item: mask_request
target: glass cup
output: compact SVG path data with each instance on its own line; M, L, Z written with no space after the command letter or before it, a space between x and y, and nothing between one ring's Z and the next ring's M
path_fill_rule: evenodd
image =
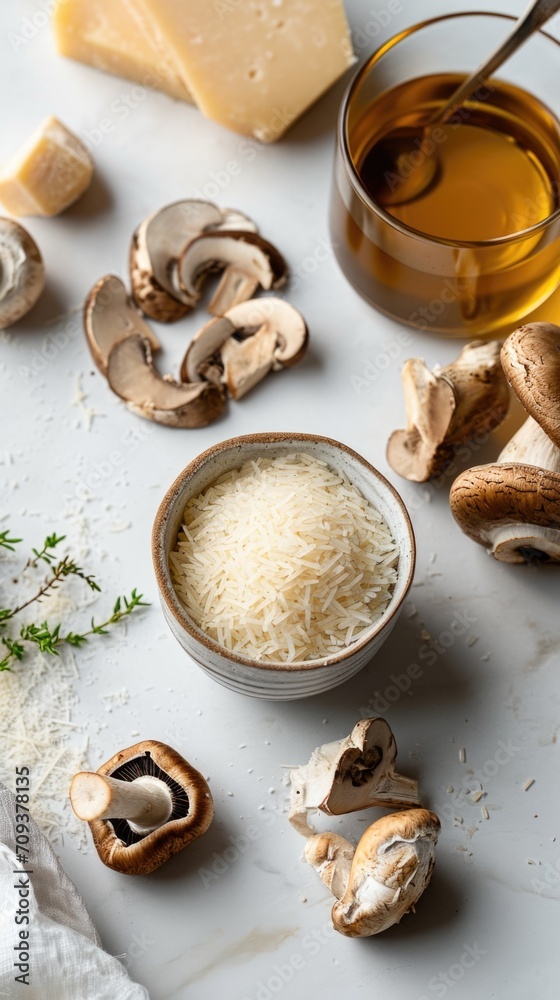
M512 330L560 286L560 208L519 232L492 240L463 242L436 237L409 227L386 212L365 189L358 174L359 158L370 135L372 102L381 107L385 92L410 80L435 74L469 74L509 33L516 18L501 14L470 12L436 17L406 29L385 43L356 74L343 100L339 118L331 208L331 237L340 267L354 288L374 307L398 321L422 330L458 337L494 337ZM560 43L544 32L538 32L512 57L496 77L528 92L539 101L536 127L551 153L554 168L553 188L557 199L560 182L560 126L555 114L560 108Z

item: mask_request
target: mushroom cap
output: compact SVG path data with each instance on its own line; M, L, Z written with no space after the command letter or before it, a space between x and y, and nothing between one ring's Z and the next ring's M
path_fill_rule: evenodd
M450 494L450 505L453 516L464 532L474 541L485 546L501 561L519 563L538 560L540 551L542 560L560 561L560 474L531 465L512 463L476 466L462 473L453 483ZM554 534L550 536L552 547L539 548L535 541L548 533L558 532L556 543ZM499 533L504 541L495 545ZM506 529L516 529L509 538Z
M42 293L45 283L45 271L41 254L37 245L25 228L12 219L0 218L0 330L10 326L29 312Z
M250 299L259 284L264 290L277 289L286 283L288 270L285 260L273 245L256 233L245 230L235 230L224 232L207 232L191 240L180 257L178 273L180 286L184 294L193 302L198 301L205 277L212 271L225 271L219 286L209 306L209 311L217 315L222 315L239 302Z
M360 721L354 728L348 742L338 758L329 790L320 806L321 810L330 815L340 815L375 804L396 805L416 804L418 800L418 787L416 782L398 776L402 786L400 795L395 787L394 794L390 787L395 776L394 770L397 756L397 745L391 728L383 718L373 718Z
M363 835L355 852L345 893L333 906L332 914L334 929L347 936L362 937L378 934L398 922L416 903L429 883L435 862L435 849L440 831L440 821L434 813L418 808L385 816L370 826Z
M149 341L137 333L118 342L109 353L107 376L111 389L127 402L132 411L152 421L174 427L191 428L206 426L221 414L225 405L225 397L221 387L205 382L190 384L179 384L168 377L163 379L153 366Z
M526 410L542 428L557 447L560 447L560 327L550 323L540 322L524 325L510 335L502 347L501 358L506 378Z
M188 810L185 816L172 817L169 821L145 836L136 838L128 845L118 836L111 820L93 820L89 822L96 849L102 861L111 869L130 875L145 875L160 867L172 856L182 850L207 830L214 815L213 803L209 787L201 774L172 748L157 741L146 740L119 752L97 770L100 775L118 776L119 769L147 755L151 758L155 766L186 794L188 801Z
M152 319L164 322L173 322L181 318L193 308L194 301L180 286L177 273L179 257L190 241L207 231L237 230L257 231L255 225L245 214L229 209L222 209L213 203L195 199L190 199L172 203L153 213L141 223L133 235L130 251L130 273L134 299L143 312Z
M84 307L84 328L92 356L97 366L103 374L107 374L109 354L114 346L126 337L137 334L149 341L151 352L161 349L159 342L134 305L121 279L114 275L108 275L101 278L89 292Z
M225 384L234 400L241 398L271 370L277 371L297 363L304 355L308 341L308 329L301 314L284 300L273 296L240 303L228 310L223 317L216 317L198 331L188 348L181 367L181 378L185 381L194 382L204 379Z

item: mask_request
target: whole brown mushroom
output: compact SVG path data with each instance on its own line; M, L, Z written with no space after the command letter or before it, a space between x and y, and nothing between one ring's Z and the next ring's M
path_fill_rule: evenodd
M0 329L4 329L15 323L28 313L35 304L43 291L45 283L45 271L40 251L32 237L23 226L11 219L0 217Z
M440 831L440 821L433 812L418 808L388 815L376 821L363 834L355 851L350 843L337 834L328 833L315 835L308 840L305 850L305 858L318 872L325 883L337 898L332 910L332 919L335 930L348 937L366 937L381 933L400 921L417 903L430 881L435 862L435 849Z
M528 419L501 452L496 463L472 468L458 477L451 488L450 503L453 516L468 536L485 547L498 560L510 563L560 562L560 327L547 323L535 323L521 327L508 338L501 351L502 364L508 381L529 414Z
M213 803L209 788L201 774L172 748L157 741L146 740L117 753L95 772L81 772L74 776L70 792L72 806L77 816L89 823L97 852L105 865L124 874L143 875L152 872L206 831L213 818Z

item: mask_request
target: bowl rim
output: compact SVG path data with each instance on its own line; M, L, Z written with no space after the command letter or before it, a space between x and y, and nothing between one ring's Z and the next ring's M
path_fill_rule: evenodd
M355 192L368 209L394 229L406 236L432 244L454 248L476 249L501 247L510 243L522 241L547 229L560 217L560 206L544 219L522 230L500 237L480 241L456 240L435 236L410 226L385 211L369 194L363 185L352 158L349 141L348 120L350 105L355 93L373 66L388 52L397 46L401 41L424 28L443 22L468 17L478 17L497 18L514 22L518 20L518 16L502 12L487 10L462 10L434 16L415 23L393 35L379 46L354 73L342 98L337 122L337 143L342 155L342 162ZM560 40L541 28L535 34L540 35L560 48ZM556 121L560 123L560 117L539 99L542 105Z
M301 432L256 432L227 439L213 445L194 458L176 477L159 504L153 523L151 544L153 565L161 599L179 626L210 651L240 666L263 670L290 673L331 667L344 662L368 645L398 613L410 589L414 575L416 560L416 542L410 515L402 498L394 486L372 465L356 451L343 443L329 437ZM244 445L263 444L282 444L290 441L305 444L325 444L348 455L359 463L370 475L387 489L401 515L410 552L410 567L399 598L363 638L358 639L340 652L327 657L311 660L295 660L289 663L282 661L259 661L242 656L225 648L196 625L182 606L172 584L170 571L164 550L164 531L178 494L188 480L201 468L224 452L237 450L241 453Z

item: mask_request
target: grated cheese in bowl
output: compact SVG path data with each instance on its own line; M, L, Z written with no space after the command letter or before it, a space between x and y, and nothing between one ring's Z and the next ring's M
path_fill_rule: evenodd
M272 458L258 458L223 476L187 504L175 551L170 553L170 567L176 593L194 622L225 649L254 660L289 662L325 658L349 646L382 617L389 604L397 578L398 546L389 528L378 511L344 475L306 453L295 453Z

